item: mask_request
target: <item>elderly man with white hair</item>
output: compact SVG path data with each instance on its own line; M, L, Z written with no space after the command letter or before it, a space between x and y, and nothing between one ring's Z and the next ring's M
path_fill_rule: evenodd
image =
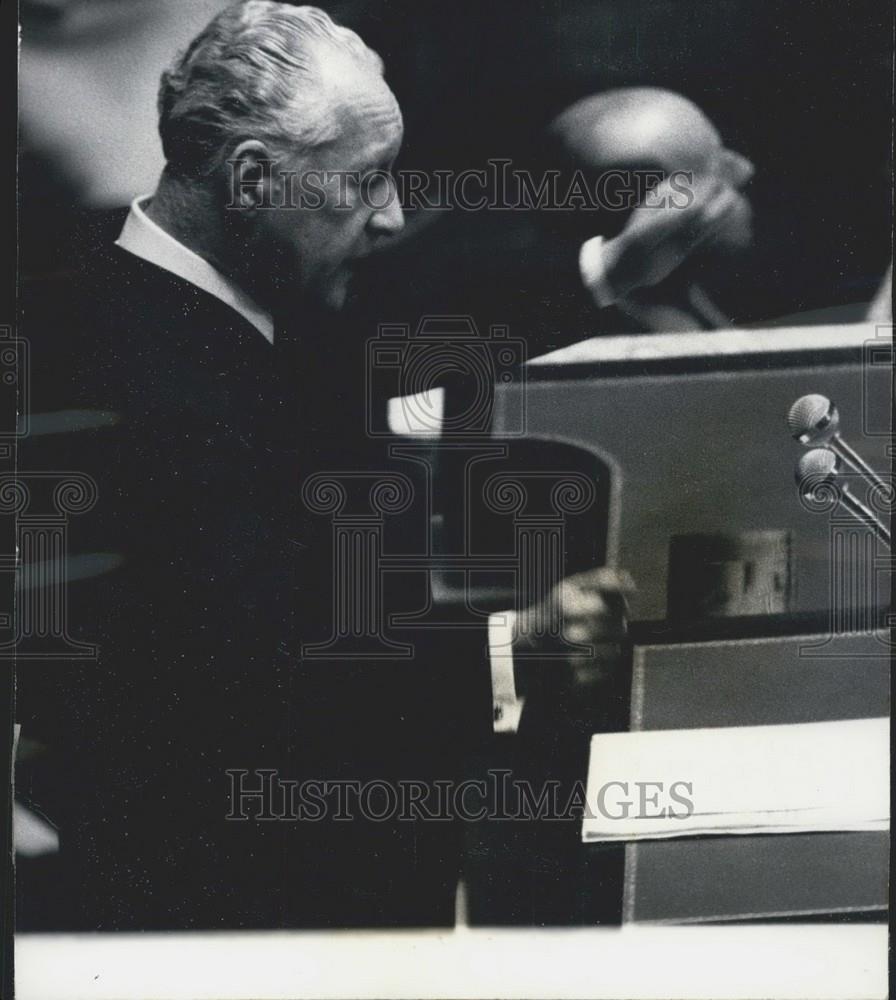
M254 0L222 10L161 78L158 122L167 162L154 195L135 200L114 243L87 248L72 287L27 290L22 328L35 342L35 407L78 416L28 446L23 458L31 467L76 468L94 477L98 500L71 537L71 559L91 567L69 590L69 620L80 641L97 645L97 659L53 678L36 670L23 679L20 712L24 733L55 749L54 767L68 776L46 811L60 830L62 878L42 920L79 928L227 927L416 920L412 899L389 906L388 875L408 852L407 844L373 835L364 859L333 825L261 821L283 803L264 803L260 819L244 820L231 791L252 793L257 769L276 769L284 779L355 777L351 762L370 759L374 775L384 769L376 716L391 688L411 699L414 686L371 670L371 663L303 662L301 646L332 626L332 567L327 524L299 510L300 484L317 469L358 469L358 457L339 453L340 445L365 436L346 400L340 400L346 345L335 317L346 298L354 263L403 226L401 207L394 198L377 211L336 171L388 174L402 139L402 119L376 53L318 9ZM283 191L306 170L319 178L315 210L293 209ZM382 720L387 744L412 741Z
M459 776L461 749L492 729L492 707L484 630L451 632L451 655L392 642L393 656L308 656L332 641L338 566L328 523L300 505L301 485L315 472L336 470L365 490L384 466L365 438L364 338L339 318L357 264L404 225L390 174L402 140L402 117L377 55L318 9L252 0L221 11L161 78L158 121L167 162L154 195L135 200L115 244L89 249L71 290L27 297L22 328L35 342L35 406L54 410L59 419L39 441L46 469L75 467L94 476L98 500L71 534L68 649L99 649L64 673L31 673L20 684L23 734L54 746L69 777L56 813L64 865L50 922L91 929L450 923L458 850L450 824L402 822L295 821L290 808L297 781L402 778L427 783ZM640 282L661 279L642 246L621 235L605 244L600 269L582 274L582 293L608 301ZM674 262L712 219L711 205L655 215L648 243ZM566 619L577 618L583 640L607 627L608 609L599 581L564 587ZM388 595L389 607L413 613L421 606L402 593ZM359 582L355 602L375 609L379 600Z

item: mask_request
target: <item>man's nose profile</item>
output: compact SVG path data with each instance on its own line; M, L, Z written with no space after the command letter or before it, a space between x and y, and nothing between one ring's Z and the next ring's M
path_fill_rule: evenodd
M390 180L388 201L383 208L374 208L367 227L372 230L376 236L385 238L395 236L402 232L405 226L404 210L400 202L399 193L394 181Z

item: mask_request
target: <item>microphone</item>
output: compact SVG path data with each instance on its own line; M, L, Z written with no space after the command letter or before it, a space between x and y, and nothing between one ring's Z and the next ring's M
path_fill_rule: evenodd
M857 453L846 442L839 433L839 413L835 404L825 396L818 394L811 394L800 397L791 407L788 416L788 422L792 436L806 447L827 447L868 481L870 485L878 489L885 489L884 484L877 475Z
M833 499L849 511L857 521L870 530L889 548L891 542L890 531L874 515L870 510L849 492L848 484L839 482L840 470L837 456L831 451L825 448L813 448L802 456L797 464L796 479L801 496L810 501L820 501Z

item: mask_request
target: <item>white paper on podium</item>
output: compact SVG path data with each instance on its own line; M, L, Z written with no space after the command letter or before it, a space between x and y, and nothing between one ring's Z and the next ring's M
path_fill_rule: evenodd
M684 836L872 830L889 828L889 718L800 724L601 734L592 736L586 792L587 805L581 838L586 842L666 838Z

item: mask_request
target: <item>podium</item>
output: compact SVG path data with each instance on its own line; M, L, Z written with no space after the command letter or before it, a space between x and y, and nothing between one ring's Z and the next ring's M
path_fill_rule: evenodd
M888 831L700 837L626 844L622 922L681 923L779 918L864 917L887 911L889 835ZM804 635L635 646L633 660L630 728L634 731L706 727L768 725L881 717L889 714L889 661L874 635Z
M690 335L598 338L529 362L526 383L495 388L494 437L510 433L525 409L524 440L576 448L599 459L610 475L605 546L607 563L630 570L639 588L629 602L633 637L630 728L634 730L787 724L889 716L888 666L892 648L885 613L893 564L889 554L834 510L807 510L798 497L792 473L803 448L790 438L785 416L794 400L807 393L822 393L838 403L844 434L875 469L890 468L892 327L854 326L738 331ZM553 873L537 879L516 860L505 864L509 884L527 877L532 888L500 922L575 923L687 923L781 919L878 919L886 911L889 834L881 832L712 836L626 844L575 844L543 826L517 854ZM782 531L792 540L790 606L787 614L676 626L667 619L669 552L673 537L698 533L734 533ZM584 781L587 752L582 711L571 727L558 713L542 715L539 735L527 730L524 711L518 756L537 775L540 749L563 739L561 728L571 731L564 760L543 761L548 777ZM844 551L859 560L837 562ZM609 728L626 728L624 717Z
M864 609L887 605L892 561L881 545L867 550L860 580L843 580L832 571L832 554L840 547L854 547L863 531L837 509L808 510L798 498L793 469L805 449L791 439L786 418L793 401L807 393L823 393L838 405L844 437L881 473L891 468L892 327L861 325L598 338L529 361L524 382L496 386L493 433L497 439L517 430L524 412L523 442L571 446L599 459L609 469L610 489L605 562L629 569L639 588L630 601L632 622L666 619L669 554L673 537L698 533L725 534L777 530L790 533L792 558L791 609L794 613L830 612L839 616L837 631L864 631ZM860 497L859 484L849 484Z

